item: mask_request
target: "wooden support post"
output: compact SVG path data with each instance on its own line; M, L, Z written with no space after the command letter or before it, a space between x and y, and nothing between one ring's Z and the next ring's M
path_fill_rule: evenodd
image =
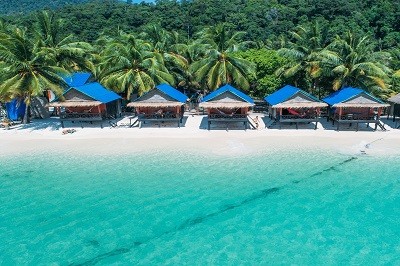
M317 128L318 121L316 121L314 130L318 129Z
M357 132L359 127L359 123L357 121L356 123L356 132Z
M296 129L298 129L298 122L296 122Z

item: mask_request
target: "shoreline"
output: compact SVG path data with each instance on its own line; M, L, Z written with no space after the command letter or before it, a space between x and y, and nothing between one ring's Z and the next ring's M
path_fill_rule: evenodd
M267 154L280 151L313 150L329 150L346 154L360 154L364 152L369 155L400 155L400 130L390 128L388 131L340 131L328 130L321 126L316 130L287 128L283 129L235 130L216 129L209 131L195 126L200 123L202 116L188 118L184 128L169 127L123 128L114 128L106 127L102 129L96 126L81 128L75 126L76 132L72 134L62 135L62 129L58 125L57 120L45 121L38 120L27 126L6 130L0 130L0 147L1 155L8 156L17 155L26 152L42 153L59 152L67 152L111 154L124 154L165 151L200 152L223 156L236 156L256 154Z

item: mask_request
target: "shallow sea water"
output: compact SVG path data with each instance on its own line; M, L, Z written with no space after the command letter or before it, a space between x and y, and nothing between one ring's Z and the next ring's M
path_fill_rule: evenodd
M184 264L195 265L248 264L334 264L400 264L400 165L397 157L340 154L329 151L299 151L294 153L284 152L237 156L232 157L180 151L141 154L100 156L51 154L0 158L0 265L127 265Z

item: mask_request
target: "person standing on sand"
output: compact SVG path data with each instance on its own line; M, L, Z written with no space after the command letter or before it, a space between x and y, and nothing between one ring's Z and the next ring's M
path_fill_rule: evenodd
M197 97L196 101L197 103L196 107L197 115L199 114L199 105L201 102L203 98L203 94L200 92Z
M251 118L255 124L256 126L257 131L259 128L259 119L257 115L254 119L252 118Z

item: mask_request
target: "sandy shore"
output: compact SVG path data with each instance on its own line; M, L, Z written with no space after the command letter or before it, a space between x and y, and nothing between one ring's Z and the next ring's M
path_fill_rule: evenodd
M278 150L328 149L343 153L354 154L366 153L372 155L395 155L400 154L400 130L391 127L390 122L386 125L387 131L374 131L370 128L362 128L357 132L352 128L343 127L343 131L335 131L330 123L322 123L317 130L313 130L313 125L304 125L297 130L292 126L286 126L281 130L276 127L264 128L272 123L265 116L258 130L241 130L237 128L226 130L225 125L219 125L209 132L204 126L205 116L189 116L185 118L184 126L180 128L165 126L149 125L140 129L136 127L132 128L125 126L129 119L123 118L116 122L121 127L111 128L107 122L102 130L99 125L85 125L83 129L79 125L69 124L67 128L77 130L72 134L62 134L62 130L56 118L45 120L36 120L26 126L15 126L8 130L0 130L0 155L14 155L26 152L61 152L119 154L152 151L176 150L204 152L220 155L238 155L280 151Z

